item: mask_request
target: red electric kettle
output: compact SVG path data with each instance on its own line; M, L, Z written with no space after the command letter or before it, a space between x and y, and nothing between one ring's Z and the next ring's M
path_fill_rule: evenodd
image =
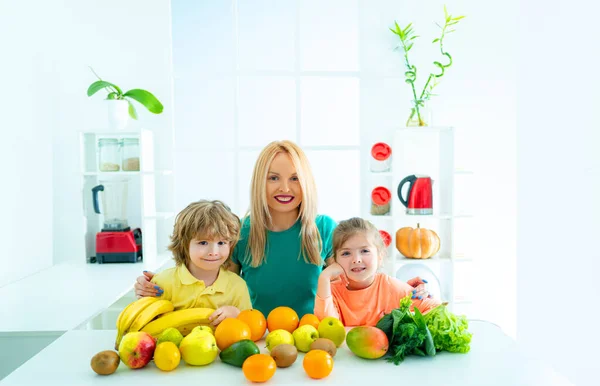
M430 176L411 175L404 178L398 185L397 193L400 201L406 208L406 214L413 215L433 215L432 182ZM402 188L407 182L409 185L407 191L408 198L406 200L402 194Z

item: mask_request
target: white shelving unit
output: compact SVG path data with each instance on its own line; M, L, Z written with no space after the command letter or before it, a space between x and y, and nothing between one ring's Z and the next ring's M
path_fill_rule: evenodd
M457 297L455 293L455 262L470 262L473 258L463 251L457 250L454 243L455 219L468 219L474 216L468 213L455 213L454 200L454 185L456 176L472 176L471 170L454 170L454 130L450 127L415 127L394 130L391 142L392 152L391 171L382 173L369 172L367 182L371 188L379 185L387 187L392 194L389 215L380 216L368 214L367 218L379 228L388 232L393 237L388 252L388 258L384 266L385 272L391 276L397 277L398 270L408 264L421 264L431 270L440 282L440 299L448 302L451 309L457 304L467 304L471 301L463 293ZM423 228L432 229L438 234L441 243L439 253L428 259L410 259L402 256L395 246L395 232L402 227L416 227L418 223ZM433 181L433 215L407 215L405 208L398 198L397 186L404 177L417 174L430 176Z
M94 212L92 196L92 188L104 181L127 179L128 183L127 212L127 221L131 228L142 228L143 260L150 263L157 261L160 254L164 254L168 244L174 218L173 173L171 169L156 169L154 155L154 137L152 131L144 129L119 132L102 130L84 131L80 132L80 150L81 168L80 173L84 206L83 214L85 221L85 258L88 263L95 254L95 241L96 233L102 229L103 221L103 215ZM99 141L105 138L114 138L120 140L130 138L135 138L139 140L139 171L99 171Z

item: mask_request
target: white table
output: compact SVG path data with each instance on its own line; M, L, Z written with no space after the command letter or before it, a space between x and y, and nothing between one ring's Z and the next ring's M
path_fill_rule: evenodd
M440 353L434 357L409 357L398 367L383 360L366 360L355 357L345 345L338 349L333 370L330 376L317 382L307 377L302 368L303 353L289 369L278 369L267 385L359 385L364 386L387 385L430 385L491 386L495 385L512 386L533 386L572 385L550 369L530 359L520 351L517 344L494 325L483 322L472 322L470 327L473 337L471 351L467 354ZM68 332L0 382L2 386L43 384L48 385L161 385L170 384L183 386L200 385L250 385L240 369L224 364L218 359L208 366L194 367L186 365L182 362L178 368L171 372L162 372L151 363L143 369L130 370L122 362L116 373L109 376L98 376L90 369L90 360L95 353L112 348L116 331L75 330ZM258 342L262 352L267 352L263 342Z
M104 310L132 289L136 278L145 270L158 271L169 263L172 256L165 254L159 256L155 261L131 264L102 264L68 263L59 264L43 270L23 279L0 288L0 309L8 311L11 315L0 318L0 332L16 332L67 331L75 328L85 321Z

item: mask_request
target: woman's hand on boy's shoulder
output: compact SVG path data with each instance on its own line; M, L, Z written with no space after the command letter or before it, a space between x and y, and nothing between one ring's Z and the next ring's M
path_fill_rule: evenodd
M240 311L237 307L233 306L223 306L215 310L209 317L210 324L216 327L219 324L226 318L234 318L239 315Z
M138 299L144 297L153 296L151 297L159 296L163 293L163 289L162 289L150 281L154 277L154 273L148 271L144 271L142 276L138 277L134 286L135 294Z
M427 284L427 281L417 276L417 277L410 279L407 282L407 284L414 288L418 287L418 286L423 284Z

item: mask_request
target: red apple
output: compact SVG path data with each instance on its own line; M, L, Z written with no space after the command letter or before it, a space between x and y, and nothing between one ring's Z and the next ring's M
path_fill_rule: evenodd
M119 355L122 362L126 364L129 368L136 369L144 367L152 360L155 348L155 340L151 335L145 332L132 332L125 335L119 345Z

